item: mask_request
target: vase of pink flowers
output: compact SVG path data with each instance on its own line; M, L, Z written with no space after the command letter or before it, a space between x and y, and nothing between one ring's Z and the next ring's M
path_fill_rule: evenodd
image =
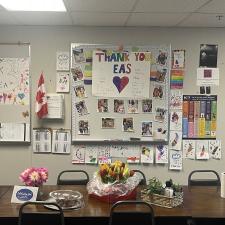
M38 198L36 199L40 200L42 197L43 193L40 189L41 186L42 188L43 183L45 183L48 179L48 172L47 168L39 168L31 167L26 169L20 174L19 179L27 186L39 187Z

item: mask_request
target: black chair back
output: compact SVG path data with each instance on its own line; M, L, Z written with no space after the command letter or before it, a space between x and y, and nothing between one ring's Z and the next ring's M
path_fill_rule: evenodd
M83 170L66 170L61 172L60 172L57 179L57 185L86 185L89 181L89 176L87 172ZM63 173L65 175L67 173L72 173L70 174L74 173L79 174L79 173L83 176L85 177L81 179L78 178L78 179L73 178L75 179L63 179L62 177Z
M134 224L149 225L153 225L155 224L155 220L154 213L152 206L148 203L143 201L137 201L131 200L133 201L119 201L114 204L111 208L110 212L109 225L128 224ZM138 210L137 211L136 207L140 206L144 207ZM148 209L144 211L144 208Z
M26 202L21 205L19 212L18 225L35 225L46 224L63 225L65 224L64 220L64 216L62 208L57 204L56 203L44 202ZM54 210L47 210L42 211L45 206L50 206L54 207ZM34 211L33 205L34 206L36 206Z
M215 186L219 187L221 185L220 178L217 172L213 170L195 170L191 172L188 177L188 187L193 186ZM217 177L214 179L211 178L207 179L193 179L192 176L193 174L197 174L198 173L207 173L215 175Z
M147 184L145 174L141 171L136 169L132 171L136 172L134 173L138 173L142 175L142 179L139 184L140 185L146 185Z

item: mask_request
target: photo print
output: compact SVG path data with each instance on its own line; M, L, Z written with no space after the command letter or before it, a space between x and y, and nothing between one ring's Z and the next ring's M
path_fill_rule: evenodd
M127 113L136 114L138 113L138 100L128 100L128 104Z
M208 140L204 140L200 141L201 140L197 141L196 152L196 159L209 159L209 155L208 144Z
M152 113L152 100L150 99L145 99L143 100L142 101L142 112L145 113Z
M152 145L142 145L141 148L141 163L153 163L154 161L154 146Z
M86 106L85 101L82 101L75 103L75 106L79 115L80 116L87 115L88 114L88 110Z
M171 111L170 118L170 130L182 130L182 112L180 111Z
M170 149L177 150L181 150L182 140L182 132L180 131L170 131L170 140L169 145Z
M154 84L154 86L153 93L152 93L154 98L157 99L164 99L165 91L165 86L160 84Z
M114 102L114 112L117 113L125 113L124 102L124 100L115 99Z
M73 69L71 69L72 77L74 81L74 82L81 81L84 79L84 75L80 66L77 66Z
M144 121L143 120L142 125L141 127L142 131L141 135L144 136L153 136L153 125L152 121Z
M124 133L125 132L133 132L134 131L133 122L133 118L123 118L123 124L122 125Z
M214 159L221 159L221 141L219 140L209 140L209 149L210 157Z
M164 83L165 81L165 80L167 73L167 69L162 67L158 67L157 69L155 81L157 82Z
M185 67L185 50L173 50L172 53L173 60L172 65L172 69L184 69Z
M115 119L113 118L102 118L102 128L105 129L114 129L115 127Z
M87 120L79 120L78 125L79 126L78 129L78 134L81 135L90 135L90 133L89 124Z
M167 139L167 130L163 127L157 127L159 128L155 128L154 134L154 138L159 140L163 140Z
M159 53L157 57L157 63L161 65L166 65L167 63L168 53L163 51L164 50L159 50Z
M189 159L195 159L195 150L196 146L195 148L196 141L194 140L183 140L183 157Z
M79 63L86 62L86 60L84 54L84 50L83 49L79 49L77 48L72 50L75 63Z
M78 98L85 98L86 96L85 88L83 84L81 84L76 86L75 85L74 90L75 96Z
M168 111L164 108L157 107L155 110L155 121L160 122L164 122L166 115L166 111Z
M108 99L98 99L98 105L97 112L103 113L108 112L109 112L108 103Z
M217 66L217 61L218 49L218 45L201 44L200 47L200 59L199 66L202 67L216 68Z

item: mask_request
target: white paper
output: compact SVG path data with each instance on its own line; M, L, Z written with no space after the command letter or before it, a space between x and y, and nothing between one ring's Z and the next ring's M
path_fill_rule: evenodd
M23 203L29 201L36 201L38 191L38 187L23 186L19 186L15 185L13 191L11 199L11 203Z
M88 164L97 164L98 162L98 146L96 145L88 145L86 146L85 157L85 163Z
M152 145L142 145L141 148L141 163L149 163L149 164L154 162L154 146Z
M180 111L171 111L170 114L170 130L172 130L181 131L182 129L182 112Z
M64 117L64 95L62 94L47 94L48 113L46 117L44 118L61 119Z
M225 198L225 172L222 172L221 175L221 197L224 198Z
M183 92L180 90L171 90L170 93L170 108L171 110L182 109L183 99Z
M70 69L70 56L69 52L57 52L56 55L56 70L59 71L69 71Z
M197 68L197 86L219 86L219 68Z
M128 163L132 164L133 163L139 163L140 161L140 147L136 145L131 146L133 145L131 145L126 152L127 162Z
M169 169L172 170L182 170L182 151L170 150L170 162Z
M110 148L111 153L111 157L122 158L127 156L125 155L127 150L128 150L128 146L126 145L112 145Z
M84 164L85 162L85 156L86 146L84 145L75 145L77 146L72 146L72 163L75 164Z
M58 129L60 130L53 130L52 145L52 153L70 154L71 140L71 134L69 130L62 130Z
M26 128L26 124L24 123L0 123L0 142L8 141L17 142L26 141L26 133L25 135Z
M221 159L221 141L219 140L209 140L209 149L210 157L214 159Z
M29 79L29 63L30 59L28 58L0 58L0 104L27 105L29 105L30 101Z
M65 93L69 92L70 80L70 73L66 72L57 72L56 77L56 92L61 93Z
M168 163L168 146L166 145L156 145L155 148L155 162L159 164L164 164Z
M196 141L194 140L183 140L183 157L189 159L195 159L196 143Z
M183 69L185 66L185 50L173 50L173 61L172 68L175 69Z
M111 151L110 146L102 145L104 146L99 146L98 151L98 163L101 164L107 163L111 163Z
M151 52L111 52L111 54L100 51L93 51L92 77L92 93L94 96L107 97L119 97L142 98L148 98L149 94L150 78L149 79ZM122 60L116 60L113 56L118 57L116 56L120 55ZM143 56L144 54L145 60L141 60L139 56ZM111 60L105 60L109 58Z
M199 140L197 141L196 152L196 159L209 159L208 143L208 140Z
M48 129L33 129L33 152L36 153L50 153L51 151L51 140L52 142L51 131Z
M181 146L182 148L182 132L180 131L170 131L170 135L169 148L175 150L179 150L181 151L182 150Z

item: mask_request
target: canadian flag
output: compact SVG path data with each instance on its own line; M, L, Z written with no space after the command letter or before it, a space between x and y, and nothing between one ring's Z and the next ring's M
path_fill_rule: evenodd
M48 114L48 110L46 94L44 83L44 78L43 73L41 73L38 84L38 88L36 96L36 107L35 112L36 112L39 119L43 118L44 116Z

